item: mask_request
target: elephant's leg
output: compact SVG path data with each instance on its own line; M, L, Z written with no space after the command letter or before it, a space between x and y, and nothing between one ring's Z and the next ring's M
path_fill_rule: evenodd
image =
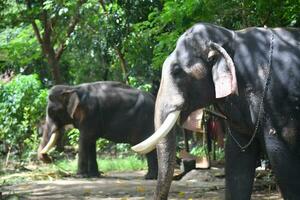
M300 199L300 160L299 155L297 155L293 152L291 150L287 145L287 144L282 141L282 138L275 134L270 134L266 133L264 137L265 137L266 148L267 152L272 168L274 172L282 194L284 199L293 200Z
M88 162L89 152L88 150L89 144L88 140L84 137L81 135L85 135L80 131L79 142L79 147L78 164L77 175L84 177L88 176Z
M233 139L231 135L228 135L226 140L225 153L225 159L226 189L226 193L225 195L227 200L249 200L251 197L253 183L255 174L255 170L259 154L259 146L257 141L255 139L252 143L245 151L241 151L237 144ZM232 130L232 134L235 138L241 145L245 145L249 142L249 138L245 138L239 134L235 134Z
M146 175L145 174L145 179L157 179L158 169L157 153L156 150L151 151L150 153L146 154L147 161L148 167L148 171Z
M91 177L98 177L100 175L98 169L96 154L96 140L95 140L91 142L90 143L88 147L88 176Z
M156 189L154 197L155 200L167 200L168 198L168 194L171 184L173 177L175 163L176 147L174 130L173 129L170 133L157 144L158 164L158 179L156 187Z

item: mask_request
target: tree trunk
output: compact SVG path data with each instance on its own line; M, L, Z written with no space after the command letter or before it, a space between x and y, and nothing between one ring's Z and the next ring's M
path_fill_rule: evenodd
M124 56L121 51L119 47L117 46L114 47L119 58L120 62L120 64L122 72L123 79L128 85L129 81L128 76L126 72L126 66L127 66ZM107 12L105 5L105 1L101 0L99 0L100 5L101 5L103 10L105 11L103 12Z
M61 84L62 82L61 74L60 71L59 64L57 60L54 60L54 61L51 67L52 71L52 75L54 79L55 84Z
M59 65L59 61L66 47L66 41L74 31L75 27L78 23L80 18L80 8L87 0L78 0L76 10L74 15L72 16L66 29L66 37L59 44L55 44L51 39L53 37L54 23L47 10L42 10L38 18L40 21L44 30L43 32L39 30L38 26L34 20L31 22L35 35L41 46L42 51L47 60L48 64L51 69L51 73L55 84L62 84L62 79ZM27 6L30 11L32 8L31 1L27 1ZM58 46L55 51L55 46Z
M106 56L100 55L100 63L99 68L102 69L103 67L104 71L102 76L102 80L106 81L108 80L109 70L109 66L108 62L106 58Z
M123 76L123 79L128 85L129 81L126 70L126 62L124 56L119 48L120 47L116 47L115 49L119 58L120 62L120 64Z
M54 82L55 85L60 84L62 83L62 79L60 71L59 62L59 58L57 58L55 52L53 48L50 44L46 43L45 44L45 52L49 67L50 67L52 75Z

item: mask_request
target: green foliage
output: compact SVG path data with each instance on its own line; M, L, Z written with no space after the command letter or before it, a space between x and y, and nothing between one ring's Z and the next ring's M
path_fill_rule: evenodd
M190 153L193 155L201 157L205 157L207 154L207 146L199 145L197 146L193 148L192 148Z
M216 160L225 160L225 152L223 148L216 148L215 152Z
M2 59L0 58L4 63L0 66L0 71L13 70L18 73L23 71L30 72L39 72L40 69L34 65L40 62L41 58L40 47L36 39L32 33L33 31L31 26L27 26L14 29L8 28L0 33L0 55L3 55Z
M80 134L79 130L74 128L75 129L68 130L66 134L67 134L67 139L68 137L69 143L73 146L77 146L79 142L79 134Z
M58 169L62 170L69 173L76 173L77 167L77 163L78 163L76 159L63 159L59 160L54 163L54 167Z
M78 147L79 141L79 135L80 133L78 129L74 128L72 129L67 131L67 137L70 144L71 145L75 147ZM111 142L105 139L101 138L99 138L96 143L96 145L97 151L101 152L101 151L105 150L108 146L112 144Z
M199 22L205 13L203 12L205 1L183 0L176 1L169 0L165 1L162 11L158 9L149 14L148 20L136 25L136 27L139 32L143 32L147 35L153 38L156 42L154 43L153 52L152 66L156 69L160 69L164 61L169 54L174 48L176 42L178 38L184 31L195 23Z
M98 159L98 163L99 169L104 172L113 171L130 171L146 169L147 167L147 165L146 160L139 158L141 157L135 156L127 156L129 157L117 158L106 158Z
M103 17L99 19L101 24L105 28L101 31L104 31L104 36L107 40L108 44L110 44L112 48L113 47L119 47L122 43L122 41L128 33L129 25L126 20L125 12L124 11L118 4L114 3L107 4L106 9L107 10L102 10L103 14L102 15Z
M129 82L128 84L133 87L137 88L144 91L148 91L149 92L151 90L152 86L150 83L145 83L140 80L139 81L136 77L130 76L128 78Z
M122 0L108 1L88 0L84 1L60 0L47 0L43 1L29 0L10 1L4 0L0 2L0 74L11 69L15 74L24 73L28 74L37 73L42 81L50 85L54 82L48 60L42 50L58 52L61 47L64 51L59 62L59 69L66 83L73 84L102 80L110 80L125 81L120 67L121 61L119 53L123 54L129 85L147 91L155 90L160 80L160 73L163 62L175 46L178 38L182 33L194 24L200 22L207 22L234 29L240 29L251 26L287 26L300 27L300 0L276 0L272 1L258 0L213 0L154 0L148 1ZM35 124L44 113L47 91L42 90L40 83L30 89L25 85L16 82L24 76L19 76L11 83L0 85L0 141L5 141L1 145L12 146L13 150L20 151L25 148L34 149L38 143L36 133ZM35 23L41 36L45 36L46 21L50 24L51 41L44 44L43 50L32 25ZM110 148L117 150L119 147L105 140L98 140L97 145L99 150ZM73 130L68 133L72 146L78 144L78 131ZM73 32L68 33L72 20L78 20ZM32 79L38 82L35 74ZM78 6L78 2L85 2L79 6ZM20 86L7 86L13 84ZM21 88L25 89L23 94ZM104 2L105 6L99 3ZM122 151L127 151L125 147Z
M206 157L208 154L207 146L205 145L206 146L200 145L197 146L193 148L192 148L190 153L193 155L201 157ZM225 158L225 153L223 148L217 147L215 150L215 157L216 155L215 159L218 161L226 159ZM210 158L213 158L213 152L210 152Z
M101 138L99 138L96 143L96 147L97 151L99 151L101 155L101 151L108 147L109 144L111 144L111 142L105 139Z
M150 84L155 75L151 66L152 53L151 44L152 39L141 33L137 33L133 31L134 27L134 23L147 19L148 13L152 11L153 7L158 5L157 1L125 1L106 3L104 7L94 6L93 12L84 13L84 20L79 24L77 32L70 41L69 48L65 55L70 64L69 71L72 79L72 83L88 82L98 80L111 80L124 81L124 79L120 65L121 65L120 56L117 51L118 48L125 58L126 68L126 73L137 80L138 84ZM148 6L144 9L140 9L139 5ZM136 15L138 13L141 15Z
M115 80L124 81L120 67L120 59L116 49L117 47L124 56L127 69L127 74L131 77L130 84L139 87L145 84L152 84L160 79L160 70L163 62L173 49L178 38L183 32L197 22L209 22L230 28L239 29L251 26L300 26L300 0L276 0L272 1L258 0L230 0L226 1L220 0L163 0L141 1L127 0L105 1L103 6L96 0L87 0L79 9L80 18L74 32L68 37L68 24L77 11L77 1L66 0L26 1L5 1L0 2L0 70L13 69L17 73L23 70L27 73L37 73L45 81L50 80L51 85L51 71L39 45L32 26L33 19L42 33L45 25L43 19L45 12L52 25L51 39L52 47L56 52L63 43L66 48L60 62L61 73L67 83L75 84L99 80Z
M77 170L77 159L63 159L54 163L40 166L36 166L32 170L8 172L4 171L0 171L0 172L4 174L0 174L0 186L18 184L31 181L38 180L47 180L49 181L60 178L74 176ZM130 156L122 158L106 157L98 158L97 160L99 169L103 172L120 171L130 171L143 170L147 169L147 164L146 160L141 158L137 156Z
M135 24L137 31L154 39L155 40L153 50L152 66L156 69L160 69L167 56L172 51L179 36L194 24L200 22L207 22L235 29L242 29L251 26L262 26L266 25L270 27L277 26L299 26L300 22L300 0L278 0L274 1L256 0L248 0L244 1L234 0L225 1L221 0L216 0L212 1L208 0L165 0L162 9L154 9L154 11L148 15L148 20Z
M5 1L0 6L0 27L19 29L23 29L25 27L30 27L28 37L34 38L34 43L41 47L36 51L37 47L30 47L33 45L28 45L29 41L25 39L26 37L22 37L22 42L26 44L18 48L18 44L9 41L11 45L16 46L17 53L22 53L22 60L31 60L31 65L36 67L43 66L43 70L29 70L29 73L34 73L38 71L42 78L52 77L52 81L55 83L61 83L62 77L68 77L68 72L66 74L67 66L64 62L60 68L60 62L62 54L68 45L72 33L75 31L76 25L80 19L80 14L91 7L85 6L81 6L88 0L77 0L79 1L66 0L62 1L58 0L37 1L33 0L21 0L19 1ZM32 55L29 51L35 51L38 55L38 59L32 60ZM25 52L24 52L22 47L31 49ZM28 68L28 66L19 66L20 69ZM9 64L5 59L5 54L4 59L5 65ZM45 67L45 62L49 66ZM27 53L31 56L26 57ZM36 64L36 60L40 61ZM0 50L0 56L2 53ZM18 61L16 58L14 61Z
M12 151L16 151L20 156L26 154L31 153L31 151L36 151L38 143L37 125L40 121L45 113L47 94L47 90L43 89L37 75L33 74L34 75L18 75L10 83L0 83L0 139L4 143L1 145L6 145L10 147Z

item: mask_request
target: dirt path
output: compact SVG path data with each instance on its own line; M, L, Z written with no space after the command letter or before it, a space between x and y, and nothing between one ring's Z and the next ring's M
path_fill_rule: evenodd
M5 199L49 199L53 200L64 199L89 199L112 200L116 199L123 200L147 200L153 198L153 192L155 188L156 181L143 180L144 171L140 171L136 172L118 172L105 174L106 177L94 179L80 179L70 178L51 181L38 181L10 186L6 186L2 188L2 198ZM173 181L170 192L169 197L170 200L180 199L199 200L215 200L224 199L224 171L217 169L210 170L194 170L190 172L180 181ZM281 200L281 199L276 191L260 190L257 189L262 187L258 185L254 188L256 190L252 196L252 199L257 200Z

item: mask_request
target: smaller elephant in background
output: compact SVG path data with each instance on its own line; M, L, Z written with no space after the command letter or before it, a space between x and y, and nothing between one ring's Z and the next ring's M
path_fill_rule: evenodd
M127 143L134 145L146 139L154 131L154 112L155 98L149 93L128 86L118 82L108 81L88 83L75 86L59 85L52 87L49 93L46 117L46 122L44 126L42 139L38 151L38 156L40 160L46 161L50 159L47 153L57 142L58 138L61 137L61 129L65 126L71 124L80 131L79 142L79 146L78 167L77 174L83 177L95 177L99 176L98 166L96 160L96 140L101 137L117 143ZM148 172L145 177L147 179L156 179L158 170L156 150L146 154L148 166Z

